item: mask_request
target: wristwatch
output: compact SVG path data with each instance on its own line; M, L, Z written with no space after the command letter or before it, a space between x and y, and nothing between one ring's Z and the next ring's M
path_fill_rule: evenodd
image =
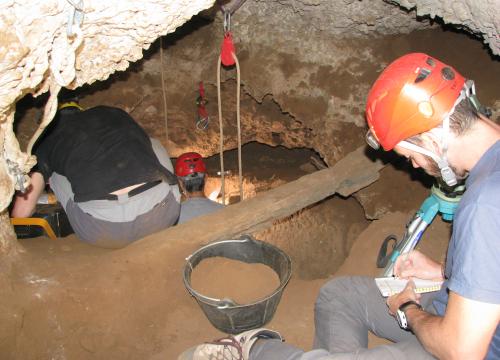
M418 303L415 301L411 300L402 304L398 309L396 313L396 318L399 325L402 329L406 330L410 330L410 326L407 319L405 312L406 309L411 306L415 306L419 309L422 310L422 306Z

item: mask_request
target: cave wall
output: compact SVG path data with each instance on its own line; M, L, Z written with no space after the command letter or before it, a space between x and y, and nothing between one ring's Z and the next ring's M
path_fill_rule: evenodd
M443 0L439 1L433 0L394 0L391 2L399 4L406 9L416 9L417 16L428 16L433 19L436 18L441 18L445 23L452 24L458 27L463 27L480 38L489 46L493 54L500 55L500 39L499 35L500 29L500 19L499 14L500 10L500 1L496 0Z
M383 68L396 57L408 51L416 51L415 44L408 44L400 35L427 29L439 29L440 25L417 12L415 8L408 10L387 2L345 1L261 1L249 0L231 17L232 31L241 68L242 98L241 107L243 142L257 141L274 146L305 147L314 148L330 165L363 143L365 97L372 83ZM168 106L167 116L168 138L163 117L160 46L158 41L138 66L126 76L118 76L105 90L95 91L84 99L84 105L93 106L103 101L133 111L134 116L150 134L162 140L172 156L194 149L206 156L219 152L219 129L217 116L216 77L217 62L223 35L222 13L216 8L206 12L163 39L163 67L166 79L164 84ZM222 69L222 99L226 150L236 148L236 72L233 67ZM211 122L207 130L197 129L195 125L199 81L204 83ZM447 61L456 61L448 45L448 54L435 53ZM421 42L434 40L429 36ZM497 105L493 99L488 105Z
M0 40L0 147L5 150L0 155L0 185L2 189L0 197L0 212L7 207L15 188L28 185L26 177L22 178L22 174L26 174L35 163L35 158L28 153L21 152L12 131L12 125L14 117L14 103L27 93L39 94L50 90L55 94L63 87L75 88L84 84L104 79L116 71L125 70L131 62L136 61L142 57L142 50L146 48L159 36L171 32L201 10L212 6L214 0L180 0L164 2L159 0L139 1L126 1L112 0L108 1L90 0L72 2L82 7L76 11L69 1L58 0L44 1L39 0L21 1L10 0L0 2L0 26L2 33ZM53 116L56 107L52 102L47 108L47 121ZM15 185L16 178L20 181Z
M0 156L0 185L5 190L0 197L0 211L7 207L14 190L16 177L28 172L35 160L29 153L21 151L13 134L14 104L27 93L38 95L51 89L54 94L62 87L75 88L93 83L82 103L87 106L103 103L119 106L129 111L146 129L149 134L161 139L173 156L194 148L206 155L218 152L218 132L215 89L216 62L223 34L221 14L213 0L143 1L83 1L83 21L73 23L71 37L67 35L70 16L77 15L68 1L11 1L0 3L0 24L3 34L0 44L0 142L4 151ZM256 140L267 144L314 148L330 165L363 142L364 100L370 85L384 66L393 58L381 53L381 36L391 36L439 26L432 18L456 24L486 41L494 54L498 52L498 0L424 1L412 1L300 0L274 1L248 0L232 17L231 24L242 72L242 122L244 142ZM222 70L225 148L236 147L235 106L235 69ZM197 87L200 81L204 81L212 123L205 132L195 128ZM165 81L168 104L168 139L162 106L161 65L158 40L151 50L143 52L160 36L170 33L163 44ZM49 120L56 107L48 103L44 119ZM209 9L188 24L178 28L202 9ZM127 72L121 72L145 54L146 58L138 62ZM119 70L110 80L104 80Z
M373 34L397 34L430 27L428 21L416 22L413 14L382 1L368 3L361 1L290 1L284 2L248 0L232 17L231 22L237 54L241 68L242 98L241 107L243 142L257 141L272 145L315 148L330 165L358 146L362 141L364 122L364 98L376 75L387 63L368 45ZM219 151L219 131L217 115L216 78L217 61L223 34L222 14L213 8L163 40L165 83L168 106L168 141L163 116L159 45L128 77L117 77L109 89L93 92L82 101L85 106L92 106L108 98L108 104L130 109L131 104L141 104L134 109L134 115L150 134L162 140L172 156L195 149L205 155L211 155ZM235 68L222 70L222 90L225 143L227 149L236 147L236 81ZM204 83L211 122L206 132L195 128L197 91L200 80Z

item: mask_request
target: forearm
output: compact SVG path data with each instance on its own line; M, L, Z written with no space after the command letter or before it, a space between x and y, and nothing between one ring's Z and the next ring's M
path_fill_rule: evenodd
M407 318L413 332L417 337L424 348L429 352L439 358L446 358L446 356L443 357L443 351L445 347L440 329L441 323L443 318L438 316L433 315L423 310L416 308L409 308L406 312Z
M444 317L434 315L422 310L415 308L410 308L406 313L410 325L413 332L417 337L424 348L430 353L439 359L480 359L472 354L465 354L463 347L459 343L457 336L446 329L444 322Z
M40 173L34 172L31 176L31 185L27 192L23 194L20 193L15 195L13 207L11 213L11 217L30 217L34 213L37 201L44 189L45 183L43 177Z

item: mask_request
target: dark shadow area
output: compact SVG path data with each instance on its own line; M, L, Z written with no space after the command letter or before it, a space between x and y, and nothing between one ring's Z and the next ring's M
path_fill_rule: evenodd
M176 29L175 32L168 34L164 36L163 47L165 49L181 40L185 37L204 28L212 23L213 19L208 16L196 15L190 20L181 26ZM154 51L158 51L160 42L158 38L150 48L147 52ZM146 52L144 58L147 56Z
M289 149L283 146L278 146L274 147L257 142L250 142L242 146L242 166L243 176L253 178L257 180L267 180L275 178L291 181L309 173L316 171L321 166L327 167L319 155L312 149L300 148ZM224 165L225 171L230 171L233 175L238 175L238 150L229 150L224 152ZM211 173L216 174L220 171L220 159L218 154L207 158L206 161L207 167Z

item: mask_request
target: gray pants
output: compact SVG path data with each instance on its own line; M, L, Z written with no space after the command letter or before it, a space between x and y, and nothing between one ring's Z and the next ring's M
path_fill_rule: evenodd
M109 248L117 248L125 246L132 242L145 236L176 224L180 212L179 191L177 186L172 187L163 182L141 193L129 198L127 194L119 195L117 200L96 200L79 203L74 202L74 194L67 178L54 172L49 181L52 189L65 210L72 228L81 240L97 246ZM157 140L151 139L153 149L161 164L173 172L173 166L165 150Z
M412 333L400 329L395 319L388 314L388 308L372 277L344 277L331 280L322 287L316 302L315 311L315 329L314 350L306 352L277 340L259 340L251 349L250 360L345 360L349 359L366 360L422 360L435 359L432 355L425 351L417 339ZM380 337L392 340L394 344L380 346L367 350L369 330ZM426 311L435 312L431 302L432 294L424 294L420 301Z

